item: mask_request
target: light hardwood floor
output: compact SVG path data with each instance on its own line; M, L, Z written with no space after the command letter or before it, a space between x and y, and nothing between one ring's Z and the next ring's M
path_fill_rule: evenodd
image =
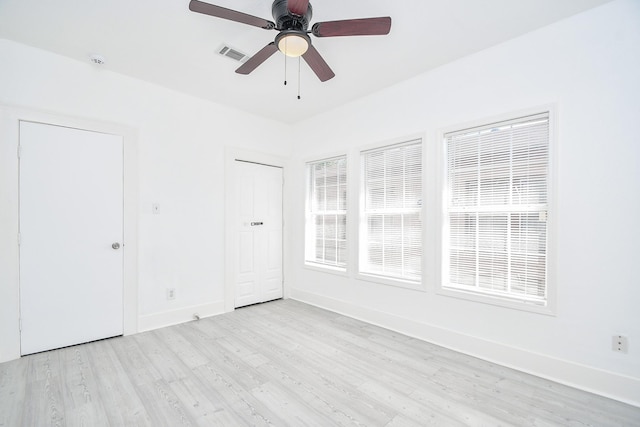
M459 426L640 426L640 409L515 371L292 300L284 300L243 308L231 313L136 335L111 339L33 355L0 365L0 426L181 426L185 425L214 426Z

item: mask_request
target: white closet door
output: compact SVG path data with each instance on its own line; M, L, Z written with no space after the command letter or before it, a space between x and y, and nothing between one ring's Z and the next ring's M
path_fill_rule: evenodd
M123 140L120 136L30 122L20 122L20 265L21 354L28 354L123 334Z
M261 302L282 298L283 294L282 251L282 168L237 161L235 165L235 176L237 188L236 227L237 240L235 298L235 308Z

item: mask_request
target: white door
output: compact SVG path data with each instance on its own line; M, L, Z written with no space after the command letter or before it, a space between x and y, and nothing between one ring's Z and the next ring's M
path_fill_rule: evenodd
M23 355L123 334L123 138L119 136L38 123L20 122L20 281L21 351Z
M236 228L237 241L235 295L235 308L257 303L282 298L283 294L282 253L282 193L283 177L281 168L239 161L235 161L236 187L237 191Z

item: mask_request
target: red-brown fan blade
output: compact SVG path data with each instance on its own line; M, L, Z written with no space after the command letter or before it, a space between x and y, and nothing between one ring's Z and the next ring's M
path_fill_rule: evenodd
M233 10L214 5L196 0L191 0L189 4L189 9L194 12L200 13L220 18L229 20L254 26L265 29L274 29L275 25L273 22L257 17Z
M278 49L274 42L271 42L253 56L246 62L236 70L236 73L245 75L249 74L253 71L275 53Z
M385 35L390 32L391 24L391 17L379 17L377 18L369 18L320 22L313 25L312 30L313 34L318 37L356 36L369 35Z
M310 45L306 53L302 57L322 82L324 82L334 77L335 74L324 60L316 49L311 45Z
M309 0L288 0L287 7L290 13L300 16L304 16L307 12L309 3Z

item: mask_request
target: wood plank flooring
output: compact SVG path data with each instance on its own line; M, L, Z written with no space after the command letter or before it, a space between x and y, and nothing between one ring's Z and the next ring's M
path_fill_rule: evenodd
M0 365L0 426L379 426L640 426L640 409L515 371L292 300L284 300L243 308L231 313L136 335L111 339L33 355Z

